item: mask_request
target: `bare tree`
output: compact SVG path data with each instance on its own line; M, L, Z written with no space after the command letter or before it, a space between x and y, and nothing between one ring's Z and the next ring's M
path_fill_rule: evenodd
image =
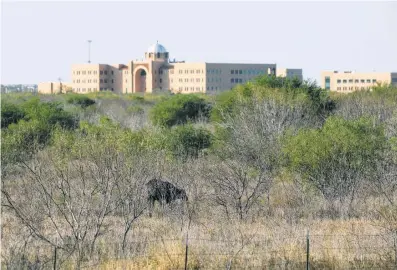
M289 129L295 130L301 127L315 124L310 119L310 112L303 103L286 104L274 99L260 99L247 102L241 101L238 113L232 115L224 114L225 121L221 126L227 133L225 142L221 141L220 149L217 153L220 159L209 162L219 166L210 166L208 177L214 185L216 201L225 209L226 213L230 212L230 207L234 207L241 219L247 215L252 206L258 203L258 199L266 192L269 206L270 191L276 170L279 166L281 149L280 138Z
M38 239L71 255L76 253L76 267L81 268L83 261L87 255L93 251L97 239L105 233L107 219L113 211L116 182L121 178L117 168L119 161L115 155L89 160L82 159L76 161L62 162L54 152L42 151L30 162L23 162L23 169L21 177L3 181L2 192L6 201L5 206L15 214L25 226L27 226Z

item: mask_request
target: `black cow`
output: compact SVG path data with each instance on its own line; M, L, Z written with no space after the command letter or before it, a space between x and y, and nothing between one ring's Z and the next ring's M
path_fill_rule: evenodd
M148 195L147 199L149 204L150 210L150 217L151 215L151 211L153 208L155 201L158 201L164 207L164 200L168 204L178 199L188 201L188 198L184 189L178 188L169 182L154 178L147 183L146 184Z

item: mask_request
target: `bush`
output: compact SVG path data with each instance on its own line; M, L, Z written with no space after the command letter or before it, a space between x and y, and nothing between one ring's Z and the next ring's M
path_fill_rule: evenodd
M196 95L187 95L177 94L155 105L151 111L150 114L151 119L154 124L164 127L170 127L179 124L183 124L190 120L197 120L201 116L208 118L211 108L211 106L202 98Z
M85 108L94 104L95 104L95 101L86 96L80 95L73 95L67 99L67 102L70 104L78 105L82 107L83 108Z
M211 147L212 137L211 133L207 130L203 128L196 128L191 124L189 125L178 126L173 128L169 134L169 149L173 154L173 156L184 159L190 157L197 158L202 150Z
M63 110L60 103L42 103L38 98L34 98L22 104L18 110L24 113L24 118L15 123L10 124L2 135L2 161L4 164L22 161L29 158L39 149L47 145L52 135L53 131L57 128L64 130L70 130L75 129L78 125L78 121L75 116Z
M25 114L21 108L16 105L4 102L1 107L1 128L5 128L9 126L9 125L13 123L17 123L17 122L25 117Z
M286 136L284 151L288 159L290 169L299 174L316 188L324 195L326 199L342 199L354 192L356 187L362 179L366 178L371 179L376 167L376 162L381 159L381 153L386 144L386 140L382 126L374 126L372 119L364 118L349 121L339 117L332 116L327 119L324 125L321 129L301 129L296 136Z
M225 120L225 115L232 115L239 111L239 105L244 104L245 107L249 103L258 99L268 99L270 98L284 104L293 104L305 102L313 113L313 116L319 116L323 118L327 117L335 108L335 102L329 97L329 93L325 90L320 88L316 84L309 81L301 81L295 78L293 79L271 76L259 76L253 81L243 85L239 85L234 88L219 95L216 100L216 104L212 110L211 121L222 122Z

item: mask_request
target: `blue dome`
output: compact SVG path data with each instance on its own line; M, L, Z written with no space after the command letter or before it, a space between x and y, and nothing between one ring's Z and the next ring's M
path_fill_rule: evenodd
M148 48L147 52L150 53L165 53L167 52L166 48L162 45L158 43L152 45Z

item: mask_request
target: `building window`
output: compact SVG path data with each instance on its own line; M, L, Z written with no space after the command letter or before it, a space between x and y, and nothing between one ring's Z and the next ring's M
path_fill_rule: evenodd
M105 78L104 83L107 83L107 79L106 80Z
M355 83L359 83L359 80L357 79L355 79Z
M103 75L103 71L101 69L100 74L101 75Z
M112 83L114 83L114 79L112 79Z
M337 81L338 84L342 82L341 81L339 78Z
M360 80L361 83L365 83L365 80L363 79Z
M231 70L231 74L234 74L234 70Z
M107 75L107 71L105 69L104 74Z
M240 77L239 82L240 83L242 83L242 79Z
M375 83L376 83L376 79L373 79L372 82Z
M367 79L366 82L369 83L372 81L369 79Z
M162 83L162 79L160 78L159 82Z
M343 83L347 83L347 80L343 80Z
M349 83L353 83L353 79L349 79Z
M326 90L330 90L330 77L328 76L326 77L325 78L325 88Z
M242 70L239 70L239 74L242 74Z
M114 73L115 72L111 71L111 75L114 75ZM112 90L113 90L113 89L112 88Z
M103 79L100 79L100 83L103 83Z
M231 83L234 83L234 78L232 78L231 81Z

